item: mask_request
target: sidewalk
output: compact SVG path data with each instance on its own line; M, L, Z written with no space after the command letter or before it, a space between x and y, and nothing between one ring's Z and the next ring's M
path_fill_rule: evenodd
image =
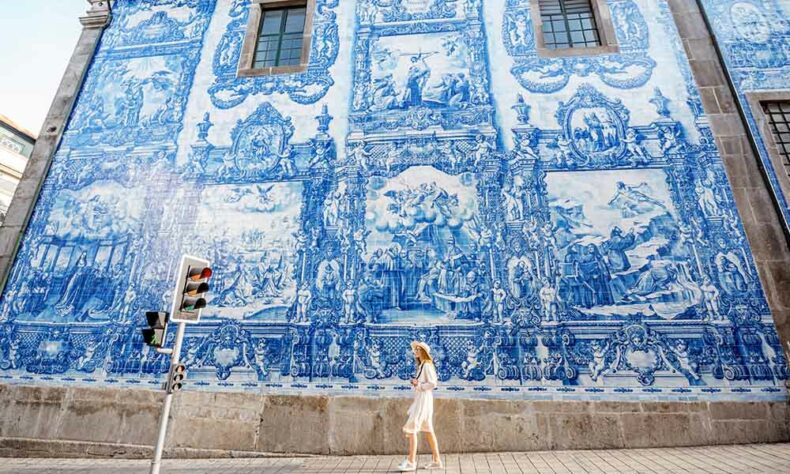
M790 473L790 444L761 444L703 447L624 450L570 451L449 455L445 457L445 470L430 471L436 473L550 473L735 473L740 474L763 473ZM397 456L356 456L348 457L274 458L189 460L164 460L162 473L236 473L378 473L393 472L403 457ZM0 459L0 473L88 473L115 474L148 473L149 462L144 460L70 459L17 459ZM429 456L421 456L421 462L428 462Z

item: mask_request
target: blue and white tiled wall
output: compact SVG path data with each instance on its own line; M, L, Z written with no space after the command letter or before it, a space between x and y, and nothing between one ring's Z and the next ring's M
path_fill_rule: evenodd
M781 182L789 179L790 167L779 167L770 159L763 136L755 122L754 112L748 103L747 94L751 92L782 91L790 99L790 0L702 0L702 5L708 17L725 63L737 92L737 99L741 105L756 143L759 154L784 219L784 224L790 229L790 197L783 190ZM790 189L785 183L784 189Z
M783 398L786 364L722 165L669 10L664 0L609 0L620 53L592 57L546 58L537 56L528 0L317 0L309 68L299 74L239 79L235 76L250 0L119 0L37 205L0 306L0 376L8 382L155 386L161 381L169 360L144 347L139 332L145 310L166 309L180 253L209 257L215 270L211 299L200 324L188 328L184 350L191 386L211 390L372 393L405 390L413 369L407 343L416 338L432 346L444 395L522 398Z

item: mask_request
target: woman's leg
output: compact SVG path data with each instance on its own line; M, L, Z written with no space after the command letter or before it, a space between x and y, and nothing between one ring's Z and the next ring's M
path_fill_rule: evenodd
M408 438L409 442L409 450L407 460L411 463L416 463L417 447L417 433L406 433L406 437Z
M426 437L430 446L432 453L432 460L437 463L441 463L441 459L438 445L438 441L434 432L425 432Z

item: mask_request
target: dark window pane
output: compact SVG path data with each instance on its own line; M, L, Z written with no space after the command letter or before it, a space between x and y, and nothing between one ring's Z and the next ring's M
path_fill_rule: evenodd
M306 17L306 10L304 6L264 10L258 41L255 50L255 58L254 63L255 67L263 67L300 64L301 60L301 55Z
M790 101L774 101L761 103L766 114L766 117L770 123L776 145L786 169L786 173L790 176Z
M566 26L564 22L562 21L552 21L553 30L559 32L566 31Z
M284 31L287 33L299 32L300 33L304 31L304 27L306 11L305 8L294 8L288 10L287 20Z
M283 17L284 10L264 10L264 16L261 28L261 34L278 34L281 29L281 24Z
M596 43L598 38L597 37L597 32L588 30L584 32L585 40L589 43Z
M544 43L547 47L554 45L560 47L592 47L600 45L600 40L590 0L538 0L543 25Z

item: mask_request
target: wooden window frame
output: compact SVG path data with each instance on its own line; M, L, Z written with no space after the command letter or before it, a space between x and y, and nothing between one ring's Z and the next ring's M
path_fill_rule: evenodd
M554 58L559 57L566 57L589 56L618 53L619 49L609 7L606 0L590 0L601 45L597 47L546 48L545 43L541 11L538 0L530 0L530 9L535 35L535 41L537 52L540 57Z
M308 66L312 39L312 29L315 6L315 0L253 0L250 9L247 30L242 47L238 70L238 77L252 77L282 74L292 74L305 72ZM294 65L262 67L258 68L254 67L255 55L264 10L302 6L306 8L303 40L300 64Z

